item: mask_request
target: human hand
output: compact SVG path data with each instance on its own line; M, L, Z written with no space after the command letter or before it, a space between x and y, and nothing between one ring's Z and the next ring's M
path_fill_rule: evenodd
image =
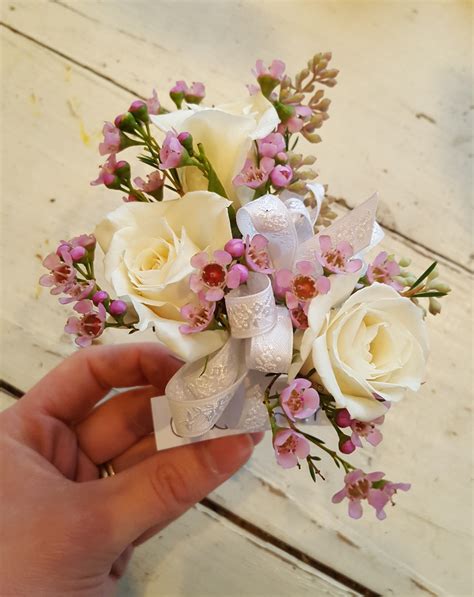
M181 364L156 344L127 344L83 349L68 359L47 375L17 403L0 414L0 480L1 513L0 594L5 595L90 596L112 594L129 560L134 547L160 530L236 472L247 460L260 436L240 435L186 446L157 453L152 432L150 398L163 393L165 385ZM117 475L100 480L98 465L111 460ZM142 386L124 392L96 407L112 387Z

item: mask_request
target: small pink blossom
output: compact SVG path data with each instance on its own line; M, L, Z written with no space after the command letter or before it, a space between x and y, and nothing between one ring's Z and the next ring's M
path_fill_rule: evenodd
M93 301L96 306L100 303L102 303L109 298L109 296L107 292L102 290L95 292L93 296L92 297L92 301Z
M120 164L124 162L117 162L116 158L114 153L112 153L107 160L101 167L98 178L90 183L92 186L96 186L102 184L107 186L113 184L116 179L115 173Z
M122 316L126 313L127 309L127 304L124 300L116 299L110 302L109 310L110 314L114 316L114 317L118 316L118 317Z
M185 100L189 103L200 103L204 99L205 95L205 85L201 82L193 82L190 88L185 91Z
M121 132L113 123L109 122L105 122L102 130L104 137L103 141L99 145L99 151L100 155L114 154L120 151L121 147Z
M241 239L234 238L225 243L224 250L231 254L235 258L239 258L244 255L245 251L245 242Z
M269 254L267 249L268 245L268 240L263 235L257 234L251 238L247 235L246 242L246 250L245 255L247 264L250 269L256 272L267 274L273 273L273 270Z
M298 419L305 419L314 414L319 407L320 402L318 392L312 386L309 380L301 378L297 378L285 388L280 394L280 402L283 410L290 420L294 421Z
M73 261L68 251L64 250L60 256L56 253L49 254L42 262L43 266L50 270L50 273L40 277L39 284L45 287L51 287L51 294L56 295L62 293L67 293L70 288L76 283L76 271L73 265Z
M379 520L383 520L386 516L384 509L385 505L391 500L393 504L392 498L399 490L408 491L411 486L406 483L393 483L389 481L383 480L384 472L377 472L366 474L362 470L358 469L347 474L344 479L345 487L335 494L332 499L332 503L339 503L346 497L349 501L349 516L355 519L362 517L362 508L361 501L366 500L376 511L376 515Z
M350 259L353 255L353 247L346 241L340 241L334 249L333 249L330 237L326 235L323 235L319 237L321 252L322 253L317 256L318 260L325 269L333 273L352 273L360 270L363 264L362 260L358 259Z
M276 273L275 280L275 291L278 296L285 296L286 305L290 310L290 315L295 327L300 328L307 328L307 311L310 301L317 296L323 294L327 294L330 288L330 283L329 278L320 275L314 263L307 261L296 262L296 273L286 269L280 270Z
M257 189L267 182L270 174L275 164L274 160L264 156L260 161L258 168L250 159L247 159L240 173L236 176L234 178L232 182L235 186L246 186L253 189Z
M198 305L189 304L182 307L180 311L182 316L188 323L179 327L181 333L186 334L196 333L204 330L209 326L213 319L216 302L209 302L202 299Z
M159 114L161 106L160 102L159 101L157 93L155 89L153 89L152 94L152 96L148 99L145 102L147 106L149 115L150 114L155 115Z
M257 140L258 151L261 157L266 157L273 158L279 153L285 151L286 147L284 137L279 133L271 133L265 137L261 139Z
M270 178L274 187L279 188L286 188L290 184L293 177L293 171L291 167L287 165L278 165L273 168L270 174Z
M141 190L146 193L151 193L162 188L164 183L164 179L162 175L159 171L155 171L148 175L147 176L147 180L145 181L140 177L136 177L134 180L135 185Z
M310 445L308 441L303 435L289 428L285 428L277 431L274 436L273 442L277 463L284 468L291 468L297 465L299 460L305 459L310 454Z
M73 302L80 301L89 297L95 286L95 280L91 280L86 282L76 282L64 291L67 295L67 296L59 298L59 303L64 304L68 304Z
M386 284L392 287L397 291L401 291L403 289L403 285L393 278L400 275L400 267L394 259L388 256L387 252L383 251L377 255L372 264L369 264L366 275L370 284L377 282Z
M178 94L183 94L183 95L187 92L188 88L187 83L183 80L181 80L176 82L174 86L170 89L170 95L171 93Z
M342 453L346 454L350 454L355 451L356 448L354 444L350 438L346 438L348 439L342 439L339 443L339 449Z
M190 289L197 294L201 294L207 302L218 301L224 297L224 291L226 287L231 289L236 288L241 284L241 273L236 270L227 270L232 261L232 256L226 251L219 250L214 252L213 259L210 259L208 254L204 252L199 253L193 256L191 260L191 264L194 268L198 269L198 273L195 273L190 276Z
M235 263L237 264L232 265L229 271L229 276L233 276L237 274L234 273L237 272L239 276L239 285L247 283L249 272L247 267L239 263Z
M79 301L74 307L74 310L82 316L80 318L73 316L68 319L65 328L65 332L76 335L75 343L82 348L90 345L94 339L100 336L104 330L107 313L103 304L99 304L96 310L92 301L87 299Z
M186 150L180 142L176 133L171 131L168 131L159 154L160 158L160 169L164 170L172 168L176 168L181 165L186 154Z
M263 60L259 59L256 63L255 69L252 70L252 73L259 79L262 77L268 77L275 80L279 82L282 80L283 76L286 66L284 62L276 59L272 61L272 62L268 68L265 66Z
M351 418L350 413L345 409L341 409L337 411L335 421L338 426L342 428L350 427L352 431L351 442L356 447L362 447L361 437L373 446L377 446L382 441L383 436L379 429L375 426L383 424L384 420L384 416L379 417L371 421L366 422Z

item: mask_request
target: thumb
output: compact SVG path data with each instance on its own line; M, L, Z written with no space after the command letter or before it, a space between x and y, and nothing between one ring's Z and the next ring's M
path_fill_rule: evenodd
M202 442L160 452L136 465L112 477L96 481L103 484L104 498L113 544L118 547L131 543L151 528L156 532L160 530L200 500L235 473L249 458L255 445L253 435L237 435L225 438Z

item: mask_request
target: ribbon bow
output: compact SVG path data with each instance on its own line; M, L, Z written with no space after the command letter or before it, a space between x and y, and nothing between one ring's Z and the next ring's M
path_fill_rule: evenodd
M247 284L229 292L225 299L231 334L227 343L215 354L183 366L168 383L165 392L172 418L175 432L182 437L194 438L205 434L214 426L244 430L248 432L260 430L268 425L267 412L262 400L268 381L265 373L288 374L293 354L293 328L288 308L276 304L270 277L260 273L250 273ZM237 214L237 223L243 237L263 234L269 242L268 250L275 269L287 268L292 269L297 261L306 260L315 261L319 250L319 235L314 235L313 231L325 191L321 185L307 185L316 198L316 207L309 211L300 196L282 194L281 198L271 195L266 195L240 208ZM352 245L355 253L368 250L381 240L383 233L374 220L378 198L374 196L323 231L335 243L345 240Z

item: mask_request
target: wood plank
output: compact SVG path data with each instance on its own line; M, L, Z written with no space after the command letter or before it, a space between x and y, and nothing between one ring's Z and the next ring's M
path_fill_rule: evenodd
M177 521L137 549L124 577L119 584L118 596L139 595L147 596L164 595L168 597L203 596L266 595L285 596L289 594L301 596L319 595L330 597L356 596L356 594L337 582L230 523L210 510L198 504ZM17 401L0 389L0 412L12 405ZM262 590L262 570L266 571L264 594Z
M324 143L315 148L322 182L329 183L332 191L353 206L377 190L383 199L379 215L382 224L467 267L472 267L471 241L472 135L471 48L472 3L467 1L437 2L297 2L268 2L245 1L236 3L211 1L187 2L92 2L88 0L56 0L52 3L12 0L4 11L3 21L118 83L146 97L155 84L163 98L175 78L206 80L211 101L220 102L242 94L256 56L285 58L290 71L296 70L316 50L333 49L335 63L342 71L339 86L331 91L333 117L323 130ZM99 120L112 118L114 104L101 113ZM296 32L288 44L286 32Z
M215 500L324 563L385 594L394 590L403 595L422 594L420 585L437 594L468 594L471 584L469 575L470 533L468 510L470 503L469 466L469 376L465 362L469 353L468 332L469 280L463 272L442 262L443 272L454 290L445 313L432 322L433 351L429 383L422 392L394 409L384 429L388 440L374 455L369 449L361 452L358 460L365 467L371 458L371 468L384 467L399 479L417 481L411 493L404 497L385 525L369 520L350 522L342 511L329 504L330 495L340 484L332 472L327 483L315 489L306 477L286 473L276 467L268 445L261 446L249 466L212 496ZM73 350L70 340L61 333L66 312L35 284L41 270L36 254L44 255L56 238L92 229L94 221L118 202L108 198L112 193L89 189L83 179L95 170L96 154L90 145L81 146L81 123L97 122L100 111L124 101L126 93L89 73L9 32L3 34L4 64L9 88L16 91L4 97L4 110L11 116L2 126L11 149L4 159L4 194L15 199L3 205L8 226L3 238L8 261L5 265L10 286L3 298L7 334L3 333L4 348L12 346L2 372L8 381L26 389L63 355ZM429 261L409 243L390 235L385 242L389 249L412 257L417 270ZM420 417L427 430L434 430L442 448L432 459L432 436L419 437ZM447 412L445 396L456 396L456 407ZM19 230L28 230L27 243L18 235ZM28 178L23 175L23 164L30 165ZM77 101L73 113L70 109L70 101ZM97 130L89 129L89 137L97 135ZM407 410L419 403L413 415ZM445 371L457 371L450 379Z

